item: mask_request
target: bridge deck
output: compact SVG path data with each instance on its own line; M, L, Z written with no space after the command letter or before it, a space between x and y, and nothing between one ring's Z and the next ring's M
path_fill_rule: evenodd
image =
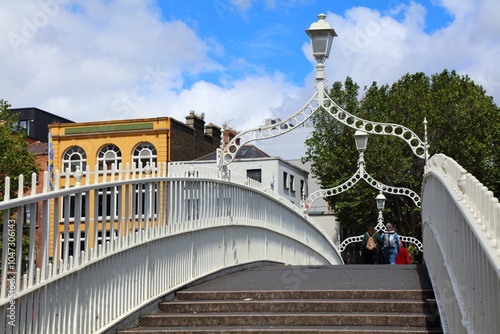
M367 290L433 290L425 265L347 265L325 266L300 266L266 265L248 269L230 274L190 287L185 291L254 291L277 290Z

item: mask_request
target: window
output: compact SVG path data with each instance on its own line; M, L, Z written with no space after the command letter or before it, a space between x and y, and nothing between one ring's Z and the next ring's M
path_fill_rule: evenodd
M140 163L141 163L144 168L149 162L150 166L157 163L157 153L156 149L154 145L148 142L144 142L139 144L134 148L133 153L133 162L138 169Z
M301 196L306 196L307 194L305 192L305 182L304 180L300 180L300 192Z
M104 170L104 166L106 164L107 170L111 170L114 163L117 169L121 160L121 151L116 145L112 144L107 144L101 148L98 153L97 161L98 161L99 170Z
M248 170L247 171L247 177L251 179L255 180L259 182L262 182L262 170L260 169L250 169Z
M86 162L87 160L85 151L81 147L77 146L73 146L68 148L63 155L63 173L69 167L71 172L75 172L78 166L82 172L86 169Z
M98 216L102 218L104 213L106 217L110 217L112 212L112 207L114 207L114 211L113 214L114 216L118 215L118 195L116 187L108 187L110 188L100 189L98 193Z
M157 207L157 191L156 187L152 184L139 184L134 186L134 190L135 194L133 200L132 206L135 217L148 213L150 216L154 214ZM149 198L146 198L148 194Z
M294 177L295 176L291 175L289 177L290 184L289 187L291 191L295 191L295 184Z
M187 219L189 221L199 219L200 210L199 199L195 198L197 199L186 199L185 202L185 207Z
M75 217L75 195L71 194L69 198L69 209L68 213L69 217L67 218L74 219ZM85 212L86 206L86 198L85 193L81 193L80 213L80 217L85 217L86 215L86 210ZM62 215L61 214L63 220L65 217L66 209L66 205L67 201L63 198Z
M26 132L24 133L28 133L29 129L30 120L19 120L18 122L14 124L13 132L17 132L20 130Z
M288 176L289 176L287 172L283 172L283 187L284 189L288 189L289 184L289 180Z
M60 258L62 259L64 255L65 245L67 245L68 249L68 256L73 256L75 248L75 236L74 232L68 232L68 240L65 244L64 233L60 234L61 238L60 239ZM85 251L85 232L80 232L80 251ZM102 238L103 232L98 230L97 239L97 244L102 246L103 240L103 236ZM107 242L111 240L111 232L106 230L104 241ZM114 231L114 239L117 239L117 231ZM94 245L89 245L90 249Z
M75 236L74 232L68 232L68 238L67 243L65 239L64 240L65 234L61 233L60 254L60 258L63 259L66 245L68 248L68 256L73 256L75 251ZM86 250L85 249L85 232L80 232L80 251Z

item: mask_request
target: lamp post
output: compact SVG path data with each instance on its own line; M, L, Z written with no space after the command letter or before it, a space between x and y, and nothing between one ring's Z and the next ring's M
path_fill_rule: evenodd
M316 66L316 73L315 77L318 93L318 101L320 106L323 106L324 94L324 81L325 77L324 70L324 62L329 56L333 39L334 37L338 36L335 31L326 20L326 14L319 14L317 22L312 23L309 29L305 30L310 38L311 42L312 53L317 63Z
M378 195L376 197L376 203L378 211L378 222L376 228L377 231L384 230L384 224L383 211L385 207L386 198L381 190Z
M325 82L324 63L329 57L333 38L339 36L326 20L326 14L318 14L318 21L311 24L309 29L305 30L310 39L313 56L317 62L315 78L316 90L313 95L303 107L282 121L269 125L259 127L240 132L225 145L224 140L221 140L221 146L217 151L217 162L220 178L225 179L229 177L227 167L236 157L238 150L249 142L273 138L289 132L308 121L316 112L323 111L327 113L338 122L356 131L355 138L357 148L359 152L358 167L356 172L351 178L340 185L329 189L321 189L311 194L306 199L301 201L302 208L307 211L316 199L336 195L349 189L362 179L371 186L384 193L402 195L410 197L419 208L420 206L420 196L410 189L390 186L383 184L375 179L364 170L364 154L366 150L368 134L398 137L407 143L416 157L427 160L427 130L425 118L424 123L425 142L421 140L412 130L402 125L390 123L384 123L366 120L350 113L332 100L325 91Z
M354 135L355 139L356 147L359 153L359 157L358 164L363 165L364 165L364 151L365 153L367 147L368 135L367 133L363 131L357 130Z
M369 134L395 136L405 141L416 156L422 159L427 159L427 143L423 141L411 130L401 125L396 124L375 122L363 119L351 114L333 101L325 91L325 82L324 63L329 57L333 39L337 34L327 21L325 14L318 14L318 21L312 23L309 29L305 30L310 39L313 57L317 61L315 79L316 91L307 103L300 109L282 121L269 125L247 130L239 133L226 145L221 141L221 148L217 150L217 164L219 168L221 177L228 177L224 167L231 163L236 157L238 151L241 147L249 142L277 137L291 131L300 125L306 123L315 112L323 110L329 114L340 123L355 130L359 130Z
M312 205L314 201L318 199L337 195L346 191L354 186L358 181L363 180L368 184L382 193L386 193L406 196L412 199L416 206L420 207L421 200L419 195L413 191L411 189L386 185L378 181L367 172L365 168L365 164L364 155L367 149L368 133L364 131L358 130L354 133L356 147L359 153L358 163L358 167L355 173L345 182L337 186L327 189L321 189L316 191L311 194L301 203L304 210L308 210ZM382 229L385 229L385 225L381 224ZM379 229L377 224L377 229Z

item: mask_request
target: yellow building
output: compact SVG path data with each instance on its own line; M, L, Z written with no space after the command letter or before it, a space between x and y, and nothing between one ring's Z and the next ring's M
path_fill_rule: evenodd
M123 169L128 163L129 169L139 169L140 163L144 168L147 164L151 166L166 162L192 160L215 151L220 145L220 128L210 123L206 127L203 119L191 112L183 123L169 117L77 123L51 124L49 128L52 140L51 145L53 152L53 170L59 170L62 176L66 172L73 173L78 169L84 172L89 165L91 173L97 172L97 177L100 181L114 166L117 170L121 164ZM115 218L124 216L118 210L119 205L109 205L117 200L118 189L103 188L98 192L90 192L77 199L73 197L51 204L52 211L59 221L59 229L60 241L56 251L62 258L66 247L68 256L77 248L83 251L86 240L90 247L95 244L95 235L100 243L120 233L127 233L126 229L118 227L121 222ZM133 217L144 213L144 206L134 204L142 202L145 191L143 185L137 184L129 199ZM127 224L128 234L133 229L138 229L138 221ZM75 233L74 220L80 220L79 233ZM69 181L74 186L75 180L72 176ZM64 175L60 182L67 182ZM80 182L85 185L85 178ZM125 201L124 196L121 201Z

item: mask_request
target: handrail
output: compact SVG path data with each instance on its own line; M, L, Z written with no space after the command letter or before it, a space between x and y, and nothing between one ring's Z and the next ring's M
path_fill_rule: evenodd
M272 190L253 180L234 174L222 178L217 168L173 164L167 164L136 170L126 167L122 170L113 169L97 177L87 169L81 175L77 172L64 174L64 183L58 183L63 177L56 172L54 191L45 186L41 193L19 194L16 198L0 201L0 209L3 213L3 237L0 309L0 332L19 333L43 332L52 333L100 333L110 328L140 308L188 283L220 270L243 264L264 261L309 265L342 264L342 258L325 232L299 208ZM35 243L37 232L34 214L39 209L41 237L41 243ZM28 228L24 229L28 213L33 214ZM24 267L23 249L28 252L26 271ZM23 245L23 235L29 239L30 246ZM36 177L31 184L36 186ZM15 245L12 251L9 242ZM45 172L44 181L49 179ZM156 283L150 284L152 277Z
M434 288L445 333L494 333L500 328L500 265L499 232L500 204L490 191L452 159L442 154L437 154L428 161L424 178L422 212L423 227L424 257Z

